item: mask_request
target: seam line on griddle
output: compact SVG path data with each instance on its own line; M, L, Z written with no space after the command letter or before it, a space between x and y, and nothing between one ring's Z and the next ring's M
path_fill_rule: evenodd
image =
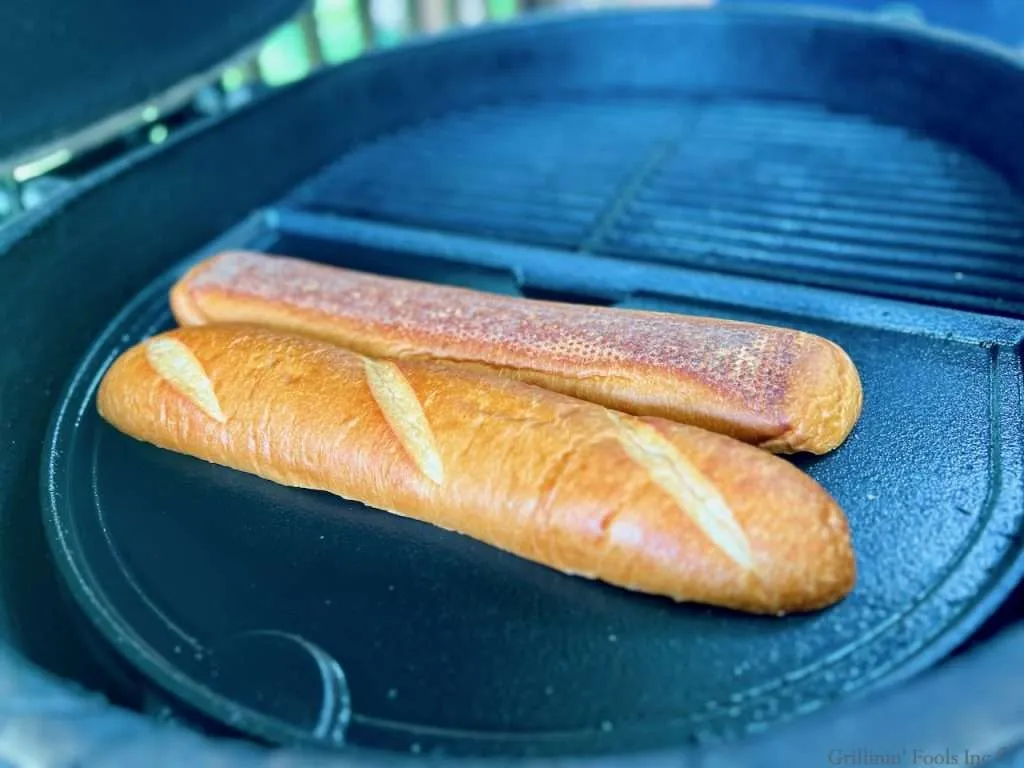
M582 252L595 251L652 176L672 155L682 139L684 130L699 121L699 111L685 113L682 122L672 136L660 142L649 152L644 160L628 179L606 208L599 214L596 224L576 250Z

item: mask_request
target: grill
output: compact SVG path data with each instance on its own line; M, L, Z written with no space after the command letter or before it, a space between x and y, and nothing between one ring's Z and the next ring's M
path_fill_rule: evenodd
M16 680L15 732L43 758L135 766L167 754L178 764L316 766L308 752L277 755L195 739L163 724L168 720L208 734L339 749L352 766L392 765L397 753L565 759L567 766L603 766L602 756L643 756L649 765L819 765L842 753L899 754L907 745L986 753L1021 743L1019 683L1005 670L1020 669L1024 514L1023 273L1017 251L1024 233L1018 126L1024 124L1024 70L1008 57L979 45L856 19L745 10L702 14L644 12L534 21L368 56L184 129L79 179L20 218L0 238L0 324L25 344L4 346L0 377L2 424L11 444L0 456L0 606L17 620L0 628L0 681ZM257 248L372 272L521 296L763 322L807 330L838 341L856 361L865 386L865 413L852 438L832 455L791 459L834 495L850 519L859 566L858 589L834 610L777 621L659 602L554 573L434 528L159 451L111 431L95 414L93 391L105 364L126 346L170 325L166 289L192 261L224 248ZM35 664L109 693L121 709L78 695Z
M903 128L806 104L741 100L720 102L669 97L660 99L558 100L495 105L449 115L385 136L344 156L294 195L294 203L304 209L428 229L773 279L1001 314L1024 315L1024 275L1018 263L1024 238L1024 203L999 174L962 150Z

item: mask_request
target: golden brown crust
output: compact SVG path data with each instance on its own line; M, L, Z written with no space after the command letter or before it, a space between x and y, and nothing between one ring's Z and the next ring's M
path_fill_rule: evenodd
M212 325L174 330L127 351L107 371L98 394L98 410L109 423L135 438L288 485L322 490L462 533L565 572L584 575L638 591L754 612L779 613L817 609L839 600L853 588L855 567L845 515L821 487L785 460L721 435L656 418L638 418L513 380L431 362L371 360L326 342L248 326ZM154 346L162 352L162 362L154 367Z
M834 343L810 334L768 326L670 314L553 303L487 294L465 289L380 277L294 259L244 252L225 252L194 267L171 291L171 306L179 323L240 322L263 325L329 341L369 356L404 359L434 359L492 371L636 415L661 417L713 430L782 453L801 451L824 453L842 444L860 416L861 388L857 371L849 357Z

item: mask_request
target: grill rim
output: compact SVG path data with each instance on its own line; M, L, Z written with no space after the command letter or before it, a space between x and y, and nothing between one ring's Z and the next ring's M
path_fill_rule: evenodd
M903 737L930 715L925 732L943 740L959 733L963 708L952 719L932 702L953 699L992 724L1019 723L1018 685L1009 684L1004 669L1024 667L1024 628L1017 627L985 648L976 649L961 661L899 691L898 695L858 708L856 713L835 713L830 723L784 727L757 753L753 744L736 745L727 752L740 764L763 765L766 758L783 751L789 765L799 765L810 744L837 737L836 725L856 723L868 744ZM287 753L272 757L243 745L219 743L166 731L136 715L119 710L105 710L99 718L93 701L64 682L24 661L18 650L9 655L5 646L0 662L5 665L12 661L29 699L66 702L63 716L49 706L47 723L81 735L87 727L87 714L123 728L120 741L100 749L104 758L131 757L133 747L144 741L149 749L176 749L183 762L192 759L198 762L215 755L229 765L272 765L287 768L292 766L333 764L305 754ZM102 210L101 200L120 184L129 170L159 178L159 168L171 158L191 151L190 157L202 156L197 147L226 122L219 121L166 144L156 152L133 156L31 212L0 233L0 271L18 261L31 262L33 249L45 244L61 249L72 228L56 221L58 215L74 222L82 218L86 210L97 216ZM107 292L121 295L133 292L168 252L157 250ZM265 203L271 196L264 185L247 192L221 212L221 218L235 216L240 209L255 209L261 196ZM658 765L705 765L708 754L685 749L657 756ZM940 42L954 45L961 38L975 57L988 55L987 49L1017 69L1017 64L993 45L979 46L975 40L942 32ZM366 765L395 765L413 762L398 755L360 754L345 762ZM195 226L163 248L181 247L182 241L197 242L204 228ZM267 103L264 99L241 114L226 118L235 129L251 118L252 110ZM288 90L287 97L295 101L319 87L301 85ZM215 154L205 158L212 169L223 163ZM499 765L493 761L468 761L459 765ZM316 77L317 84L330 83L329 74ZM205 228L224 228L208 219ZM269 150L273 143L263 136L263 146ZM604 765L595 759L586 765ZM522 29L522 22L508 26ZM918 716L907 720L909 712Z

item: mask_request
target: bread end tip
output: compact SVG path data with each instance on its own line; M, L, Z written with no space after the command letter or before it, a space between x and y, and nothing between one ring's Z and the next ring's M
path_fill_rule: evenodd
M794 369L786 411L790 426L783 433L761 444L761 448L777 453L792 454L804 452L820 455L829 453L841 446L851 435L861 417L863 408L863 388L857 367L844 349L834 342L813 336L817 343L809 346L801 361Z

